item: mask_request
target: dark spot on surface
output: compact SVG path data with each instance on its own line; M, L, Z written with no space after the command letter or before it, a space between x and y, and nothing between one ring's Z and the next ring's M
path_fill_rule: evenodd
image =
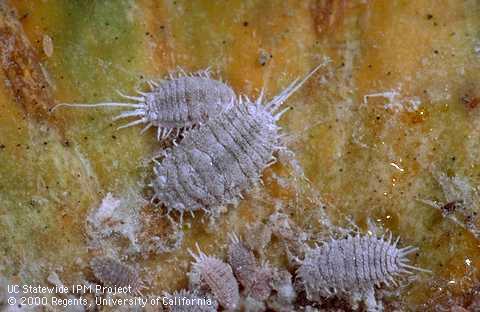
M259 63L261 66L265 66L272 57L273 59L273 55L264 50L261 50L260 52L259 59Z
M114 135L110 136L113 137L111 138L115 140L117 137Z
M6 146L4 144L0 144L0 149L4 149Z
M428 20L430 20L434 17L433 16L432 14L427 14L427 16L426 16Z
M469 110L475 109L480 103L480 97L471 97L467 94L463 95L465 96L462 96L461 100L465 107Z
M244 21L246 22L243 22L243 26L247 27L249 25L248 21Z
M44 140L43 144L46 145L49 143L45 141Z
M434 50L434 53L437 54L440 52L438 50Z
M448 215L454 212L457 208L461 208L462 204L463 206L463 201L461 200L455 200L457 201L452 201L447 203L441 207L442 212L446 215Z
M163 26L162 24L160 27L161 30L164 30L165 28L164 24Z

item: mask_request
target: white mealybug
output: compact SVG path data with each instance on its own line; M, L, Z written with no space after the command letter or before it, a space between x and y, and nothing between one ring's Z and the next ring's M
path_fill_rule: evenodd
M289 108L278 111L283 102L297 90L318 70L319 66L313 70L302 80L297 79L278 95L265 104L263 100L263 89L258 99L254 103L245 97L240 97L238 102L230 109L212 119L201 127L192 129L179 145L165 151L163 159L154 166L156 177L153 182L155 194L153 199L157 199L165 205L168 211L175 210L181 213L192 212L202 209L208 212L214 211L218 208L235 201L242 196L243 192L258 184L264 169L275 162L274 152L284 148L280 139L279 128L276 123L279 119Z
M271 268L266 265L259 266L255 257L252 251L246 247L244 243L233 233L229 234L230 242L228 246L228 261L232 268L235 275L241 286L243 286L245 293L255 299L262 301L267 299L271 292L271 288L270 283L273 276L273 272Z
M255 274L257 267L257 262L255 257L252 251L247 248L239 239L234 233L229 234L230 242L228 246L228 262L232 267L233 271L239 282L244 288L250 288L254 282Z
M231 87L221 81L210 78L209 70L194 73L187 74L182 70L176 78L172 73L168 79L158 82L148 80L151 91L147 92L137 91L138 96L125 95L119 92L122 97L136 102L132 103L108 102L93 104L68 104L64 103L56 105L52 110L62 107L94 108L99 107L125 107L133 109L121 113L112 119L115 120L131 117L139 118L117 129L121 129L140 124L146 124L141 134L153 126L157 127L157 139L162 140L169 136L173 129L177 131L176 137L181 130L187 130L197 125L203 124L208 120L230 109L233 105L236 96Z
M193 263L193 270L200 274L202 282L206 283L214 296L223 307L227 309L234 310L238 307L240 298L238 284L233 274L232 269L228 264L215 257L209 256L203 253L197 245L198 255L196 255L189 250L190 253L195 260Z
M378 237L367 235L348 236L344 239L334 239L318 247L308 250L302 263L297 272L297 276L302 280L307 293L323 292L331 295L339 291L348 291L352 290L365 291L384 282L387 286L397 284L394 277L412 273L412 271L427 271L408 264L409 260L406 256L416 251L418 248L410 246L401 249L397 248L399 239L392 243L392 237L391 232L387 241L382 237Z

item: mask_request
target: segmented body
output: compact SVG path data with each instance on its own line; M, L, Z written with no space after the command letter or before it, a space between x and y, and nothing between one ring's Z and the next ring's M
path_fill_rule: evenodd
M231 109L212 119L204 125L189 132L180 145L175 146L171 149L166 151L164 160L155 166L156 177L153 183L156 197L166 206L169 211L173 209L182 213L186 211L195 211L201 209L209 211L235 201L242 193L258 183L265 168L276 160L272 154L282 146L279 137L279 128L275 123L286 110L275 113L282 103L304 83L318 68L318 67L300 82L296 80L287 88L266 105L262 104L263 92L256 102L241 98Z
M96 278L104 285L108 287L118 286L119 287L126 287L131 286L132 292L135 293L140 293L140 290L144 287L139 275L138 271L127 265L122 263L115 259L110 257L99 256L92 259L90 263L90 266Z
M159 140L167 137L173 130L177 130L177 135L180 130L185 130L204 123L208 120L230 109L235 99L235 93L227 84L210 78L208 70L196 73L190 74L183 73L178 77L170 76L170 79L159 82L148 81L151 88L149 92L138 92L139 96L120 95L136 103L121 103L113 102L93 104L59 104L54 109L62 106L75 107L95 107L108 106L133 108L131 110L120 113L114 120L130 117L139 118L119 128L124 128L140 124L146 124L142 133L152 126L158 127L156 136Z
M204 77L191 76L177 78L173 80L168 80L159 84L151 93L146 95L145 104L145 116L150 119L154 126L173 128L190 127L196 124L206 122L209 117L213 117L229 109L233 104L235 97L234 91L224 83L219 81Z
M302 264L297 272L308 291L323 291L332 292L350 290L366 290L381 283L390 284L396 284L394 276L412 273L408 270L421 270L421 269L408 265L407 255L418 249L410 246L401 249L397 248L398 239L393 244L391 234L388 240L368 235L357 235L338 240L333 239L326 244L308 251Z
M244 288L250 288L254 282L257 269L257 262L253 252L248 249L239 239L235 234L230 234L230 243L228 247L228 261L232 267L233 271L239 282Z
M246 294L258 300L262 301L267 299L271 292L271 288L270 284L273 274L272 269L265 265L261 266L258 265L255 256L235 234L230 235L230 243L228 247L228 260L238 281L243 287Z
M252 282L250 287L246 289L246 293L253 298L262 301L267 300L270 295L272 291L271 283L273 278L273 270L269 267L265 265L257 268L254 273Z
M227 264L215 257L208 256L199 250L198 251L198 256L190 252L192 256L197 261L193 263L193 269L199 273L203 282L207 284L213 294L218 301L224 308L233 310L237 308L240 300L238 284L233 274L231 267Z
M187 211L195 211L200 209L209 210L232 202L241 195L242 191L249 189L259 181L262 171L272 159L273 154L278 144L278 135L276 127L273 123L259 119L255 112L248 109L246 103L241 103L222 115L214 119L200 128L192 130L187 137L183 140L181 145L175 146L155 168L156 178L154 182L155 196L169 208L182 212Z

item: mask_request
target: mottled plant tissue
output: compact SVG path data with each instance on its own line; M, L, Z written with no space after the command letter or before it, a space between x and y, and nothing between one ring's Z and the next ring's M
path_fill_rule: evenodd
M478 239L480 239L480 194L477 186L472 185L472 182L465 177L459 176L448 177L445 173L440 172L433 175L441 188L444 198L440 201L435 201L421 198L420 201L437 209L441 212L443 216L452 221L456 224L466 229Z
M479 163L480 156L479 89L480 74L479 41L473 30L480 29L479 1L445 1L434 7L427 1L354 1L310 0L299 4L294 1L149 1L36 1L0 1L0 69L2 77L0 109L0 309L26 309L7 305L4 290L7 284L71 285L95 278L88 263L99 254L139 269L149 285L146 297L185 288L190 259L185 251L198 243L222 263L229 263L227 233L236 232L258 262L252 275L263 267L262 277L243 284L238 270L231 269L238 286L239 311L422 311L479 310ZM364 239L369 218L407 244L419 247L419 252L408 257L417 266L433 270L433 274L416 274L407 279L395 277L400 287L373 284L387 273L376 260L390 258L388 244L342 242L347 237ZM247 118L256 103L244 97L256 98L264 86L266 97L277 95L295 78L313 68L325 54L332 60L285 103L294 109L274 123L279 139L272 153L278 162L263 157L266 120L256 112ZM318 292L304 284L297 271L306 262L321 263L328 258L326 268L343 274L334 276L321 270L325 286ZM51 112L52 106L66 102L97 103L112 109L57 109ZM178 65L190 71L212 67L222 74L210 77L208 72L167 74ZM375 274L361 290L341 290L342 284L358 285L370 267ZM359 224L357 234L335 228L347 217ZM364 269L350 263L359 246L365 250ZM103 306L103 311L140 311L133 307ZM197 296L212 295L210 287L200 287ZM333 246L327 236L334 231L337 245ZM317 252L328 245L331 257ZM204 210L216 226L206 225ZM178 296L187 296L197 289L193 286ZM155 165L149 159L161 149ZM116 131L123 123L133 129ZM257 285L263 291L253 298ZM179 227L167 224L171 217ZM186 212L182 223L178 212ZM116 89L129 94L117 96Z
M86 227L86 231L89 236L91 245L101 248L107 248L106 246L110 244L114 244L115 234L119 235L129 241L129 244L134 250L139 248L138 243L138 235L142 226L142 222L139 218L139 208L147 202L136 196L129 193L121 198L116 198L109 192L102 201L99 207L91 211L87 218Z

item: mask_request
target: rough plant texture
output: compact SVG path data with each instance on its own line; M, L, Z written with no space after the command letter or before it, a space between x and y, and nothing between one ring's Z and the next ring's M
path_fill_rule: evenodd
M97 103L113 97L116 89L130 93L146 79L160 77L178 65L189 69L199 69L214 65L237 93L255 97L264 85L268 95L274 95L294 78L309 70L324 54L333 60L329 69L321 71L288 102L294 109L278 122L286 134L296 136L289 146L325 207L317 206L306 193L296 193L289 180L278 181L272 176L287 177L284 160L264 171L262 188L250 192L236 209L231 209L219 219L216 231L208 231L200 218L185 217L183 246L176 251L137 259L149 282L149 294L184 288L189 259L185 252L197 242L222 257L227 234L233 230L242 234L246 244L274 266L287 267L284 251L276 233L267 247L264 239L249 240L247 223L266 221L274 209L271 203L283 203L287 213L303 230L316 233L324 228L318 217L321 210L330 217L333 224L342 224L347 215L360 222L370 216L421 249L418 262L433 271L433 275L421 275L399 294L381 297L387 312L392 301L401 301L405 306L397 311L423 311L439 290L427 281L443 277L456 282L446 295L463 296L472 283L465 275L464 267L480 268L479 241L469 230L453 223L439 213L414 199L425 198L448 204L432 175L432 170L467 181L473 189L480 185L480 82L479 2L475 0L455 1L404 1L264 0L192 1L120 0L116 1L10 0L1 28L0 171L0 272L10 283L47 285L46 277L55 269L68 286L77 281L72 277L89 272L77 260L87 263L92 255L89 241L85 239L85 219L109 192L120 198L130 190L141 194L150 179L151 165L144 167L139 163L157 149L159 144L152 128L141 137L136 127L130 131L116 131L118 123L108 124L114 109L63 109L49 115L48 110L59 102ZM155 235L163 239L171 233L171 228L156 220L150 225ZM42 44L44 36L52 37L53 53L49 58ZM395 98L377 96L363 101L365 95L396 92ZM463 222L463 213L457 209L451 215ZM143 208L130 201L124 209ZM268 56L259 63L260 53Z
M410 246L401 249L397 248L398 240L392 244L391 237L387 240L369 235L357 235L338 240L334 239L321 246L308 251L297 273L303 282L307 292L314 292L323 291L327 293L335 293L339 291L357 290L366 291L377 285L384 283L388 285L395 284L394 275L408 274L413 267L407 264L408 260L405 256L417 249Z
M117 240L123 241L124 240L128 241L128 251L136 251L140 248L138 245L138 234L142 225L142 221L139 216L138 207L145 203L136 196L128 196L132 194L127 194L123 197L119 198L114 197L110 192L103 199L100 205L91 211L86 219L85 231L89 240L89 244L91 248L102 250L110 249L116 245L120 245ZM136 206L133 210L129 204L133 202Z
M442 189L444 200L438 202L430 200L420 199L420 201L424 203L440 210L443 216L469 231L473 234L475 238L480 239L480 195L478 186L472 185L471 181L465 177L459 176L448 177L445 173L439 173L434 173L434 177Z

